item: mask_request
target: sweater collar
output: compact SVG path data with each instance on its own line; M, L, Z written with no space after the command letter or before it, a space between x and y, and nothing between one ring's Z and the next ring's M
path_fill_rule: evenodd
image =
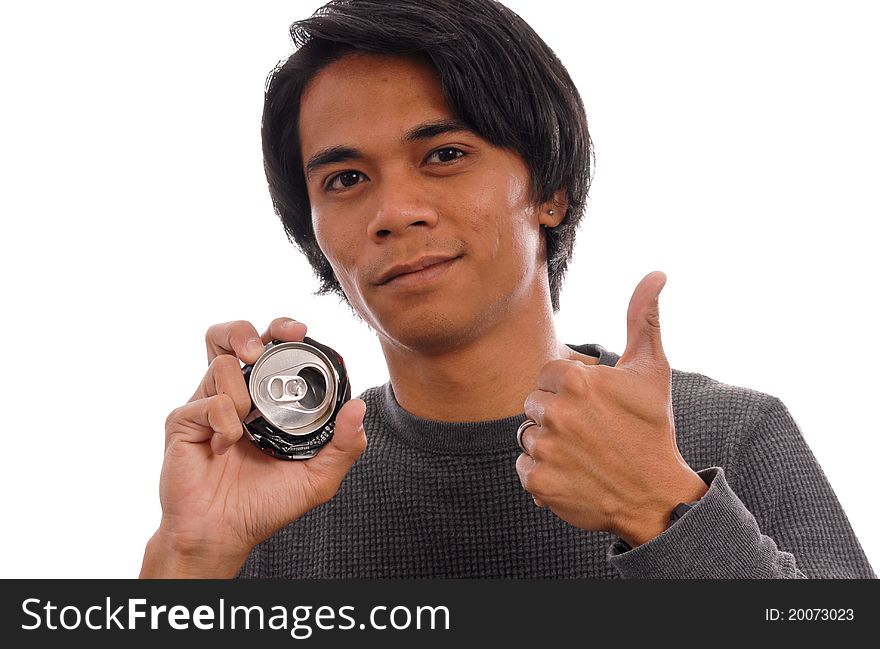
M378 389L379 414L386 428L411 446L441 454L464 454L518 451L515 438L516 429L525 419L524 413L501 419L472 422L447 422L424 419L411 414L399 405L389 382ZM596 344L568 345L575 351L598 358L598 364L614 366L620 356Z

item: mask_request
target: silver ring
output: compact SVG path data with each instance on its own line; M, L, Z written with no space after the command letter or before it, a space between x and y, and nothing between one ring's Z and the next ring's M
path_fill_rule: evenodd
M522 436L525 430L530 427L539 425L535 421L528 417L519 427L516 434L516 439L517 445L521 448L524 453L528 453L527 449L523 446L522 441Z

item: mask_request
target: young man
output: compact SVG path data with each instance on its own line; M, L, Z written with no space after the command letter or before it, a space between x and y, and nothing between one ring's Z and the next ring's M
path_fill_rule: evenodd
M214 325L206 333L210 368L190 401L169 415L161 484L162 522L146 549L142 576L395 577L780 577L874 577L842 509L784 405L773 397L669 368L660 339L658 298L666 276L651 272L636 287L629 306L627 346L620 357L597 345L565 346L554 335L553 315L589 185L591 149L582 103L564 67L535 33L512 12L489 0L354 0L332 3L291 30L300 49L274 72L267 90L263 128L264 161L274 204L288 232L314 266L325 292L339 291L379 336L391 381L348 402L339 413L334 438L311 460L285 463L263 454L244 438L241 422L251 407L239 361L254 362L270 340L302 340L306 325L280 317L261 335L246 321ZM527 417L535 424L525 428L519 446L516 433Z

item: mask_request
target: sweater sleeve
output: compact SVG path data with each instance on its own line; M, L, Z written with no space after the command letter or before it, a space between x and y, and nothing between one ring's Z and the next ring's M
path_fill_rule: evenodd
M772 402L743 437L743 443L726 468L712 467L697 472L710 488L701 500L678 521L652 540L631 550L620 541L613 544L608 553L609 563L625 578L680 578L737 579L876 578L840 504L821 468L806 443L799 428L782 402L772 397Z

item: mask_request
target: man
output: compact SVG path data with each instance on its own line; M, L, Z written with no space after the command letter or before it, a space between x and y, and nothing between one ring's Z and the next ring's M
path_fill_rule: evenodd
M651 272L636 287L629 306L627 347L620 357L597 345L566 346L554 334L553 315L589 185L591 149L582 103L562 64L526 23L500 5L486 0L355 0L334 2L291 29L299 50L273 72L264 106L263 145L266 172L276 210L290 235L311 262L325 292L339 292L379 336L391 381L352 400L339 412L334 439L312 460L288 463L265 456L244 438L241 422L251 408L239 361L254 362L270 340L302 340L306 325L284 317L260 334L246 321L215 325L206 333L210 368L189 403L169 415L161 483L162 521L145 552L142 576L415 577L874 577L873 573L833 492L783 404L773 397L669 368L662 346L657 302L666 276Z

